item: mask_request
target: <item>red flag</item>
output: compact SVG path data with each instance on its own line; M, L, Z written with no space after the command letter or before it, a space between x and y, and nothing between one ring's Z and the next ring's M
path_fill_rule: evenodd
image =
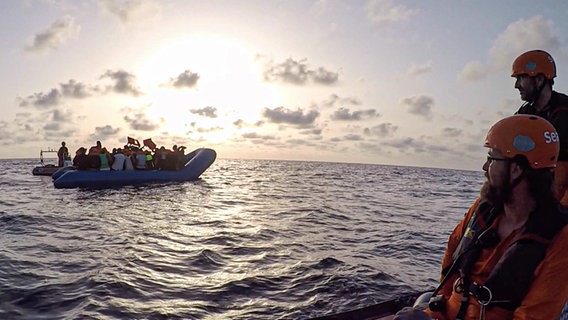
M157 147L156 145L151 139L152 138L147 139L143 140L143 141L144 146L148 146L147 147L151 149L149 150L153 150Z
M128 143L129 144L140 146L139 141L136 139L129 137L127 137Z

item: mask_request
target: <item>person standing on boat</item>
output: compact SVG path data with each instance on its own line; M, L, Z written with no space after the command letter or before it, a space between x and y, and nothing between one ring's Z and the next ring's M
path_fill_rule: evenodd
M557 196L561 201L563 205L568 206L568 96L553 90L554 80L556 76L556 65L551 55L542 50L532 50L522 54L513 61L511 76L516 78L515 87L519 91L521 98L525 102L515 114L531 114L540 116L546 119L552 123L558 132L560 140L560 150L558 162L555 171L555 184Z
M69 152L65 142L63 142L65 141L61 142L61 146L59 149L57 153L58 157L58 167L63 167L65 163L66 160L70 160Z
M556 167L560 141L553 125L543 118L532 115L514 115L500 120L489 130L484 144L488 149L487 159L482 168L486 178L479 197L450 235L442 265L441 281L424 311L413 309L402 309L394 319L424 319L427 313L432 319L496 319L557 319L568 297L568 255L566 251L568 244L568 210L560 204L555 196L553 182L553 168Z

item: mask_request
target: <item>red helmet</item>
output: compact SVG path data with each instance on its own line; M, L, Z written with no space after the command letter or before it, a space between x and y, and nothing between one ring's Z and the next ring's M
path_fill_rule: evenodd
M556 77L556 68L555 63L551 55L546 52L542 50L533 50L524 53L517 57L513 63L511 76L514 77L525 74L531 76L535 76L539 74L543 74L547 79L552 79Z
M559 137L555 129L552 124L543 118L534 115L518 114L502 119L492 126L487 135L484 146L490 148L498 149L506 158L512 158L517 155L521 155L525 157L533 169L552 168L556 167L559 150Z

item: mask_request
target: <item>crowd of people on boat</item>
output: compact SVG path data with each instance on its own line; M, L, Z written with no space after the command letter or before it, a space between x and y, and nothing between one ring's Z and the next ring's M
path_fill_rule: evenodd
M148 145L141 146L137 143L129 143L120 148L114 148L109 152L107 148L102 146L101 141L96 141L96 144L88 149L84 147L80 147L76 152L71 164L78 170L159 170L179 170L185 165L186 161L185 146L181 146L173 145L172 149L168 149L163 146L159 148L152 143Z

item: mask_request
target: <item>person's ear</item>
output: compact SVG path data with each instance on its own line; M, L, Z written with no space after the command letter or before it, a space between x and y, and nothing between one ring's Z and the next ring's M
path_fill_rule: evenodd
M510 176L511 182L515 180L522 175L524 170L521 165L514 161L511 161L509 166Z
M546 79L544 75L542 74L538 74L535 79L538 88L542 88L545 84L546 83Z

